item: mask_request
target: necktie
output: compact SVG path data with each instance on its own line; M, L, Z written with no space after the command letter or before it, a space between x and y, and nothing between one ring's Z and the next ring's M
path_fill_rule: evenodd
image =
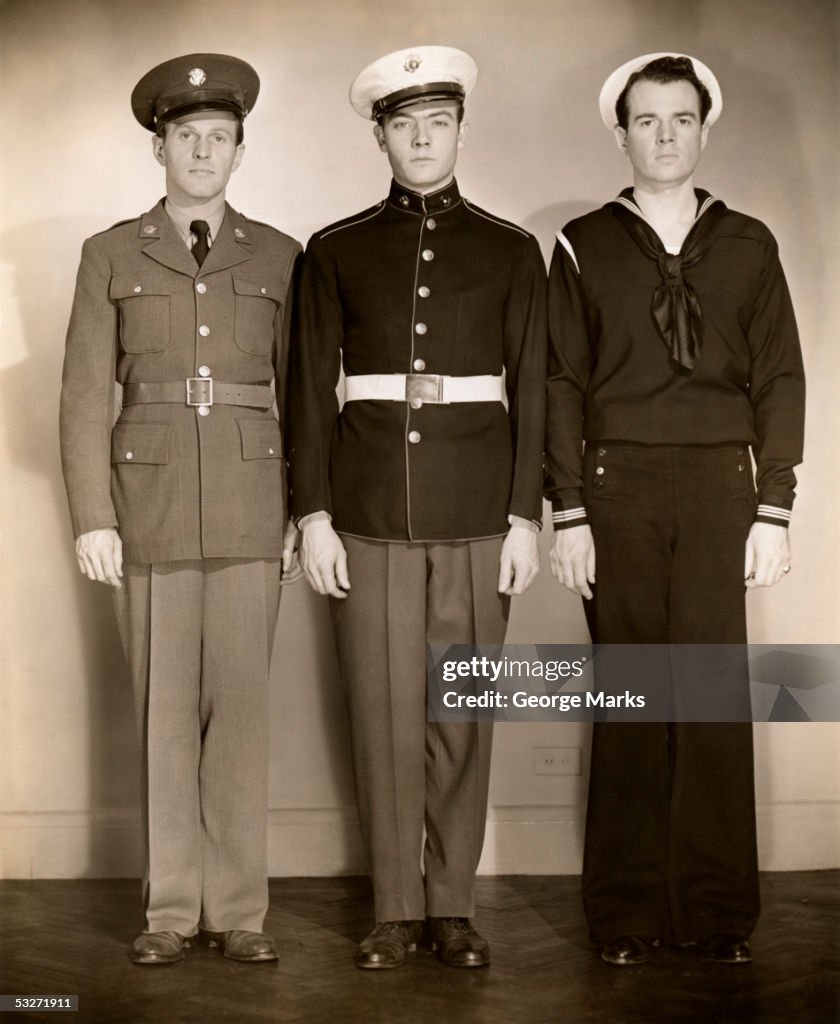
M199 267L201 267L209 251L208 237L210 229L208 222L201 220L197 220L190 223L190 232L196 236L196 241L191 250L194 257Z
M701 353L703 326L702 312L695 290L683 277L683 271L697 264L705 255L712 240L713 230L726 210L725 204L717 200L695 223L687 236L679 254L667 253L658 235L642 217L631 212L623 205L617 202L608 204L644 254L656 262L662 282L655 290L652 298L651 311L661 337L675 362L690 372L696 365ZM632 190L628 189L621 193L623 198L632 200ZM699 200L705 198L707 193L698 193Z

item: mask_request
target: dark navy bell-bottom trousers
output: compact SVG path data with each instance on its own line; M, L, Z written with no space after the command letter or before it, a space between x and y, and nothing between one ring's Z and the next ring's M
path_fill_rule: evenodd
M725 931L749 935L759 915L751 721L747 713L742 720L684 721L666 711L661 722L598 722L594 724L583 872L583 897L591 939L602 944L630 933L681 943L697 941ZM746 645L745 587L743 577L745 542L756 511L749 453L745 447L642 446L613 442L588 443L584 460L587 506L595 542L597 583L593 600L584 603L592 639L595 644ZM671 678L671 706L703 705L698 689L718 683L713 673L680 679L678 648L661 647Z

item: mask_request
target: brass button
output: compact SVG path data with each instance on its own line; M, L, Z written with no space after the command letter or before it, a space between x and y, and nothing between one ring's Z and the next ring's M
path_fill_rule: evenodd
M134 455L133 451L130 450L125 453L125 458L129 461L133 459Z
M599 456L603 456L606 454L606 450L604 448L600 447L599 447L597 452Z
M204 377L208 377L211 375L211 371L209 367L205 365L201 365L198 369L199 376Z
M423 404L422 398L415 397L410 400L410 404L411 408L416 410L421 408Z
M209 326L205 325L201 325L198 330L199 336L205 337L209 336L210 332Z
M422 259L427 262L434 260L435 256L434 251L430 249L426 249L422 251Z
M196 291L200 294L205 294L207 290L207 285L203 282L198 282L196 285Z
M417 431L411 431L408 436L409 442L413 444L419 443L421 439L421 434Z
M744 464L739 464L738 466L738 470L740 471L744 471L745 468Z
M210 412L210 407L205 405L198 406L198 414L202 416L207 416Z
M135 294L140 294L142 291L142 286L140 285L136 285L133 290Z
M598 476L603 475L605 471L604 467L598 466L595 471Z
M437 225L435 219L430 217L427 221L426 225L429 230L435 230Z
M268 450L269 455L272 455L272 457L275 453L275 449L273 447L269 447Z
M426 323L418 322L415 326L415 332L419 335L425 335L428 329Z
M421 298L425 298L429 297L430 293L430 289L424 285L425 286L420 286L418 290L418 294Z
M399 199L400 205L404 207L408 207L409 203L409 198L405 195L401 195Z
M267 294L267 290L264 286L260 288L260 292L262 295L266 295Z
M422 358L418 358L414 360L412 365L413 369L418 372L422 372L426 366L425 362Z

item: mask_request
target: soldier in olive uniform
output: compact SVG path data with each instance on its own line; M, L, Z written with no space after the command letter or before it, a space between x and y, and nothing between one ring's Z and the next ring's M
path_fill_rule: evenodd
M182 960L187 940L201 930L233 960L276 960L274 942L261 931L267 904L266 836L269 662L283 574L294 576L296 559L284 537L283 384L288 332L288 292L299 247L293 239L234 211L225 202L226 185L244 156L242 121L256 100L260 81L250 65L225 55L193 54L165 62L145 75L131 95L134 115L153 134L153 154L166 173L166 198L143 216L119 224L85 241L68 332L61 404L62 459L80 568L89 578L112 584L121 636L130 668L142 749L145 850L145 929L130 949L133 963L158 964ZM122 385L122 408L114 425L114 381Z
M302 558L308 579L321 594L329 594L342 676L349 708L359 814L373 879L377 926L361 945L355 961L360 968L392 968L406 963L425 919L442 962L463 968L488 964L489 948L472 926L475 873L483 844L491 743L491 723L426 722L426 644L503 643L511 594L522 594L537 572L546 341L545 269L536 240L525 231L478 208L462 196L452 174L464 138L463 101L478 73L469 55L447 47L420 47L388 55L361 72L350 92L355 111L375 121L374 134L394 173L390 193L380 204L315 234L303 263L291 370L290 425L293 510L303 531ZM345 404L339 413L335 392L342 361L346 377Z

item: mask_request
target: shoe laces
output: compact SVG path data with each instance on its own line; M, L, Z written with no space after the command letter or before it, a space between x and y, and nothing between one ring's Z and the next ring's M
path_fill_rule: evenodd
M462 917L446 917L441 919L443 923L458 931L462 932L465 934L469 933L470 929L470 924L469 919Z

